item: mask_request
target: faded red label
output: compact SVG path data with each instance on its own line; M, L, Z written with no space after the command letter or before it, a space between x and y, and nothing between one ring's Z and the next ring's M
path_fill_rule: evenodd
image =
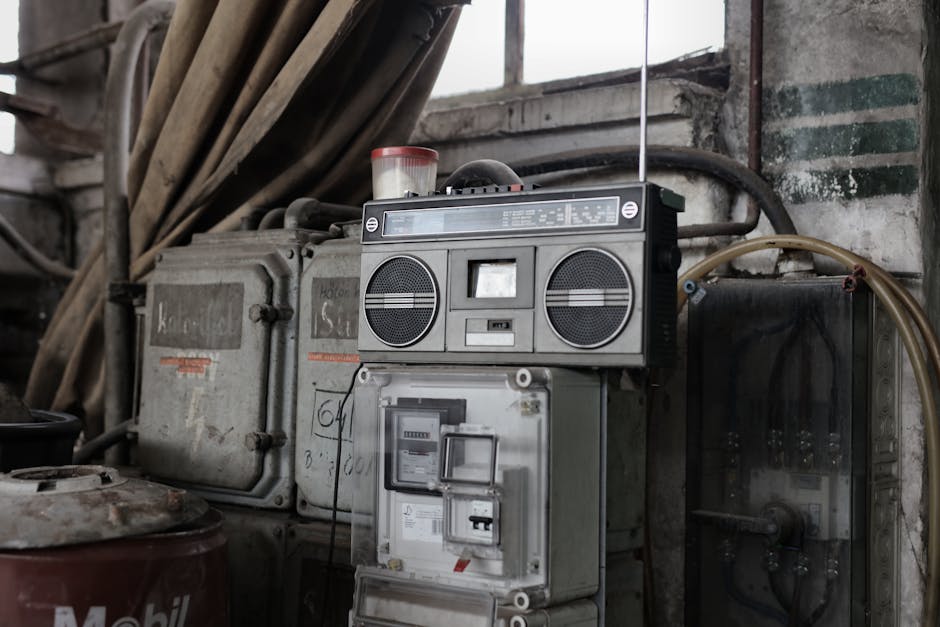
M204 357L163 357L159 361L160 365L164 365L175 366L177 374L187 374L204 375L208 366L212 365L212 359Z
M345 363L359 363L360 359L358 354L323 353L319 352L308 352L307 357L308 361L338 362Z

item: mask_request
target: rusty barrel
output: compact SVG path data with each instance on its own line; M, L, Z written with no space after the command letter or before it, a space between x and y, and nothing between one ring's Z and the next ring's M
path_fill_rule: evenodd
M188 494L144 481L150 491L137 502L132 496L141 491L126 479L122 486L124 493L84 490L85 508L90 497L105 501L94 505L103 519L77 514L77 526L88 526L93 535L72 532L67 526L57 533L19 531L19 550L0 549L0 627L229 627L226 540L222 533L222 517L217 511L204 508L198 518L172 526L169 530L121 537L105 527L119 527L131 534L145 527L132 525L133 520L152 526L160 515L168 522L165 509L180 516L199 511ZM40 529L45 523L43 516L60 517L59 501L36 495L19 503ZM40 535L59 546L38 547ZM0 505L4 505L2 486L5 476L0 476ZM101 480L106 483L117 477L116 473ZM6 546L14 546L9 537Z

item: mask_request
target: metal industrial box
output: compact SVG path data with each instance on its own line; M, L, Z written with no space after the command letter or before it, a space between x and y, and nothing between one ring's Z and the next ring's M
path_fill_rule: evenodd
M197 235L191 245L165 251L159 259L148 285L141 365L141 402L137 424L140 464L146 472L166 482L182 485L214 501L277 508L290 508L293 496L296 369L299 287L303 246L325 239L327 234L284 229L278 230Z
M330 524L318 521L300 522L283 512L226 506L219 508L224 518L224 527L228 548L232 627L318 627L344 624L352 605L354 588L354 570L349 564L349 525L339 524L336 528L332 569L328 570Z
M348 521L352 503L352 474L362 463L354 459L351 435L353 401L351 397L343 404L359 365L357 350L361 224L350 224L342 227L343 237L326 241L305 251L306 258L300 284L300 318L298 334L297 446L295 460L295 472L298 491L297 512L304 516L329 519L332 514L338 432L340 423L344 425L342 459L339 465L340 479L337 506L339 519ZM339 410L343 407L343 421L339 420Z
M591 596L598 590L600 541L599 537L602 382L596 373L547 368L369 366L360 371L354 416L356 454L364 459L354 495L354 559L363 575L376 572L437 585L482 591L491 596L499 612L521 613Z
M864 287L849 293L840 279L789 280L724 280L702 286L704 297L691 305L689 319L689 361L687 625L802 625L833 626L897 624L897 500L898 493L897 424L897 338Z

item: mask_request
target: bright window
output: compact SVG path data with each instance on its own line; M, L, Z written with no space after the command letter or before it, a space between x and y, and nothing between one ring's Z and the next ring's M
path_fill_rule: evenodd
M476 0L470 5L464 6L453 40L432 93L433 97L501 87L503 83L505 0Z
M18 58L19 1L7 0L0 3L0 61L10 61ZM0 152L12 153L14 149L14 133L15 119L11 113L0 113ZM5 75L0 75L0 91L15 93L15 80L13 76Z
M529 0L525 3L523 63L524 83L534 83L638 67L642 60L642 18L643 4L641 0ZM505 32L505 0L473 0L472 4L464 7L454 39L432 95L440 96L502 87ZM649 62L653 64L704 51L721 49L724 44L724 0L650 0L650 37Z

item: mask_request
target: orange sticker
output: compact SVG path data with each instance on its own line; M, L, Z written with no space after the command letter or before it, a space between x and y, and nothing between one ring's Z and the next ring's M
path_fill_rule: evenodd
M211 358L195 357L163 357L159 361L160 365L168 365L177 367L177 374L187 374L204 375L208 366L212 364Z
M321 353L319 352L308 352L307 357L308 361L338 362L343 363L359 363L360 359L358 354Z

